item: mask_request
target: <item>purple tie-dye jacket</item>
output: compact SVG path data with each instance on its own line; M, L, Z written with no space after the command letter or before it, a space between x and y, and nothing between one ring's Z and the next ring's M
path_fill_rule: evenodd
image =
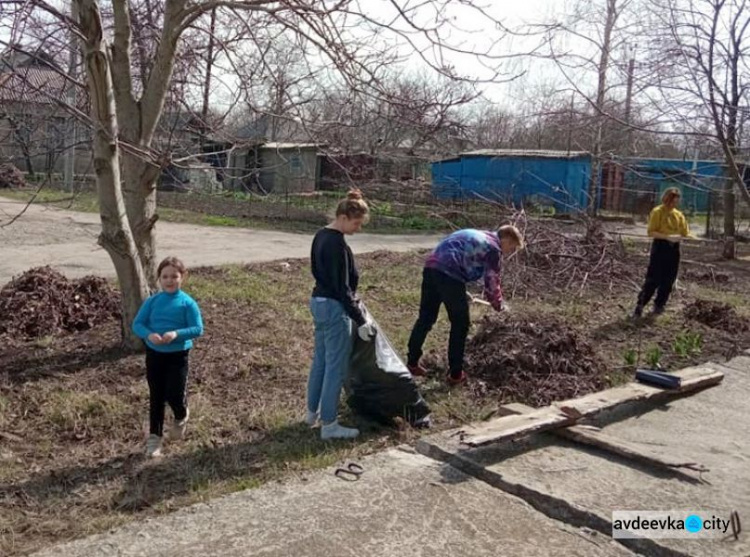
M492 304L493 308L499 311L502 303L502 293L500 285L501 261L501 253L498 235L494 232L471 229L465 229L455 232L440 242L425 263L425 267L435 269L455 279L465 283L477 281L484 276L484 297Z

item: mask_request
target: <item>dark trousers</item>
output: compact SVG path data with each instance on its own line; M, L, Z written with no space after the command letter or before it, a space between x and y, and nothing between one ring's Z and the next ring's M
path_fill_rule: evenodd
M423 279L421 289L421 298L418 318L412 330L408 345L408 365L416 365L422 355L422 348L427 335L437 320L441 304L445 305L451 325L448 352L449 370L452 376L458 377L462 371L465 346L470 324L469 307L465 283L452 278L441 272L426 267L423 271Z
M638 297L638 305L643 307L649 302L656 292L656 298L653 305L658 308L663 308L667 303L679 270L680 254L680 248L679 244L660 239L655 239L652 244L649 263L645 281Z
M186 388L188 373L188 350L184 351L168 353L160 352L147 348L146 361L147 378L150 394L150 433L155 435L162 436L165 416L165 404L169 404L174 414L175 420L182 420L187 416L186 395Z

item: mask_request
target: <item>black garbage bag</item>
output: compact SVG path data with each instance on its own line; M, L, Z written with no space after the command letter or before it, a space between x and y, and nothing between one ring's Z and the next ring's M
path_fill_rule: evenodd
M390 423L395 418L400 417L416 427L430 427L430 408L422 397L413 378L404 363L399 357L382 329L372 320L376 333L375 338L368 342L361 340L354 327L354 341L345 386L348 405L357 413L383 423ZM363 311L368 319L372 319L364 306Z

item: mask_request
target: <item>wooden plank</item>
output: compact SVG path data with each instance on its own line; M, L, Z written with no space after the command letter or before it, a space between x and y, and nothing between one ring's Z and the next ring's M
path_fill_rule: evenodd
M706 472L710 470L699 463L672 460L648 450L641 446L624 440L613 437L592 426L575 425L552 430L550 433L566 439L586 445L595 447L639 463L673 472L680 468L699 472ZM532 407L518 403L512 403L500 407L501 413L508 413L505 415L529 414L536 410Z
M480 446L495 442L514 439L526 435L572 425L583 417L591 416L625 403L668 398L678 394L684 394L715 385L722 381L724 374L709 365L688 368L674 372L683 379L680 389L666 390L635 382L622 386L591 394L575 399L559 402L547 407L536 409L533 413L501 417L476 426L465 427L460 431L462 443L474 447Z

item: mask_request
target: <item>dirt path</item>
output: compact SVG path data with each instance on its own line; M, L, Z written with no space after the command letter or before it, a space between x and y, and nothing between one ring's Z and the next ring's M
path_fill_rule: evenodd
M114 270L108 255L96 242L100 229L100 223L98 214L62 210L36 205L30 206L23 216L11 225L5 226L23 207L23 203L0 197L0 286L13 277L32 267L49 264L70 277L78 277L90 274L114 277ZM308 256L312 235L240 228L214 227L176 223L162 222L158 224L159 255L173 255L183 258L190 267L234 263L247 263ZM395 251L434 247L441 235L378 235L362 233L348 239L355 253L360 253L385 249Z

